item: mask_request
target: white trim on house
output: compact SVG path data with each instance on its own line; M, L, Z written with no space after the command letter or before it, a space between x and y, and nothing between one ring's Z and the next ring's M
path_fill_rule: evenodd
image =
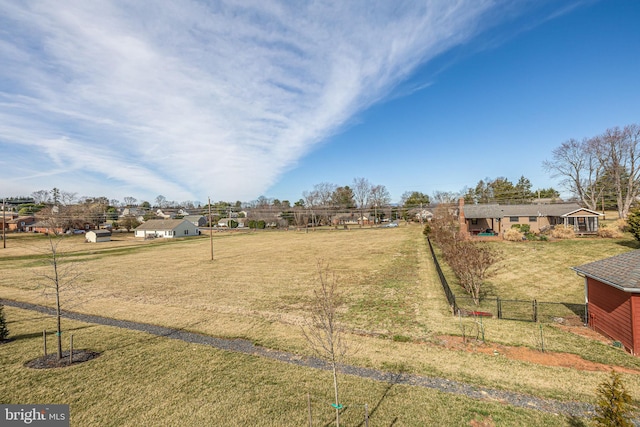
M141 225L134 230L135 237L148 238L171 238L195 236L200 234L199 229L192 223L187 220L181 219L177 220L150 220Z

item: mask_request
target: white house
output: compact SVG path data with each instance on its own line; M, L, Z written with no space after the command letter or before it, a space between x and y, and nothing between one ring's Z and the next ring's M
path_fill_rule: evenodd
M98 242L109 242L112 234L109 230L99 229L101 230L94 230L88 231L85 235L87 242L97 243Z
M168 238L185 237L199 235L199 229L192 223L183 219L160 219L158 220L148 220L134 230L135 237L150 238Z

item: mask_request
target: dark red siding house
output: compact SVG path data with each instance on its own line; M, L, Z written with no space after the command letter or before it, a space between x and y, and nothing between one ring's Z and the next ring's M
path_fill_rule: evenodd
M587 304L588 323L591 328L621 343L625 349L635 355L640 355L640 249L619 255L579 266L572 269L585 278L585 296Z

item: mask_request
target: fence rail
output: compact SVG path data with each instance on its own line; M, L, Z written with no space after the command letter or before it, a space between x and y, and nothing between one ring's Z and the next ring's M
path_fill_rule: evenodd
M427 239L432 256L438 275L447 299L452 311L452 313L457 314L459 313L459 309L457 305L455 294L451 290L438 261L430 239L427 236Z
M456 296L451 289L442 270L438 261L430 239L427 239L436 269L446 297L453 314L467 316L486 316L500 319L550 323L551 322L567 323L571 324L586 323L587 304L581 304L561 302L548 302L533 300L504 299L494 296L486 296L482 298L479 305L475 304L471 296Z

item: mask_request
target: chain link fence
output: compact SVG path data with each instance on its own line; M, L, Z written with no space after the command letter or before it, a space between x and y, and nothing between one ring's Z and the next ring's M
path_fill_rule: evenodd
M562 302L546 302L535 300L526 300L504 299L494 296L486 296L481 299L480 304L476 305L470 296L456 296L450 287L440 266L430 239L427 239L435 266L446 297L452 311L455 315L470 316L481 316L492 317L500 319L551 323L551 322L575 325L587 323L587 304L582 304Z

